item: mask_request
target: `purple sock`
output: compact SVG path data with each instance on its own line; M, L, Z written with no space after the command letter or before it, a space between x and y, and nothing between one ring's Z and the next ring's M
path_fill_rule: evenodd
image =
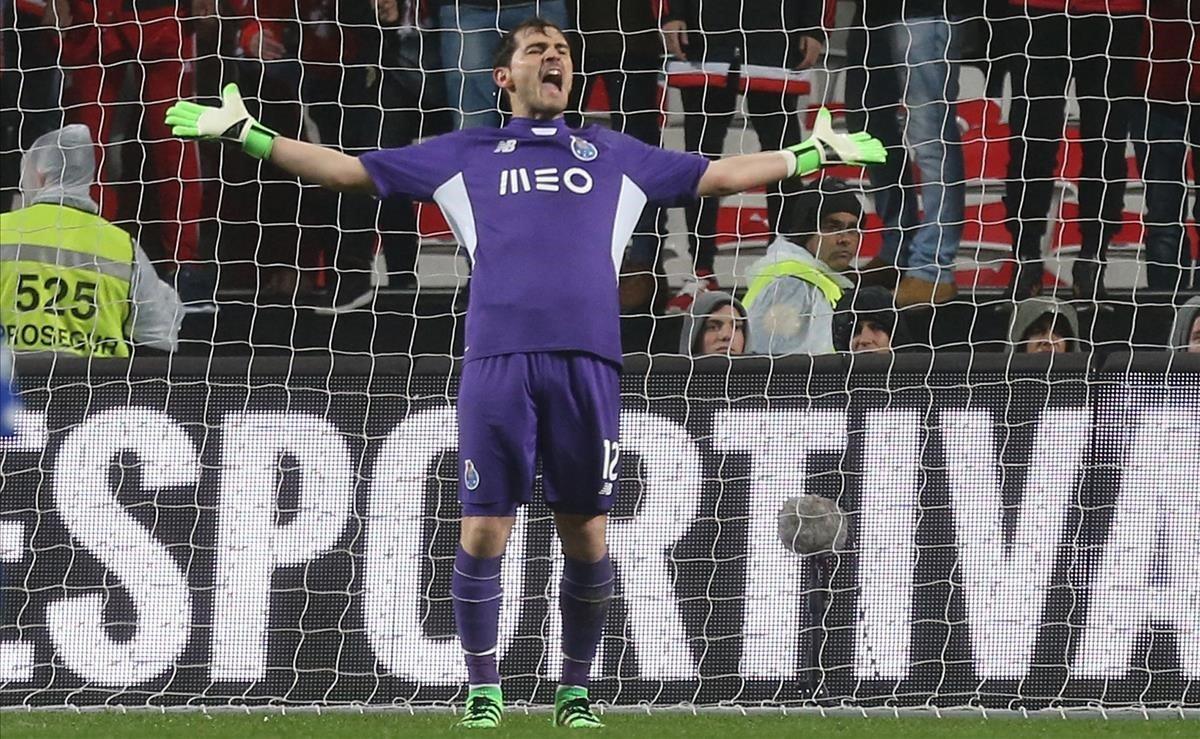
M587 687L592 662L599 642L602 636L609 604L613 594L614 576L610 557L606 554L599 562L587 563L567 558L564 564L563 577L560 589L560 605L563 626L562 643L564 659L560 684Z
M451 585L456 627L465 656L470 685L499 685L500 681L496 658L499 614L502 593L500 574L502 557L486 559L474 557L463 550L460 544L457 551Z

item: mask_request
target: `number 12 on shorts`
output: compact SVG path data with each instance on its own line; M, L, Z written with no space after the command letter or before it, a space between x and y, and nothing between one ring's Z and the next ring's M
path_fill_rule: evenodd
M617 441L603 439L603 454L601 478L604 482L599 493L601 495L611 495L613 488L613 484L618 480L620 445Z

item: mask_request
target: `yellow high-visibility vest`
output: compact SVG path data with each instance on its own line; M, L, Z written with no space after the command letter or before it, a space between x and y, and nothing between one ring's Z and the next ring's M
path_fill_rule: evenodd
M0 327L9 346L18 351L54 351L86 356L129 356L129 347L125 333L131 309L132 278L135 265L134 243L127 233L98 216L74 208L51 204L37 204L0 216Z
M810 283L820 290L832 306L836 306L844 293L843 288L821 270L807 263L796 260L786 260L773 263L766 267L751 280L746 294L742 299L742 304L748 309L757 297L771 282L781 277L793 277Z

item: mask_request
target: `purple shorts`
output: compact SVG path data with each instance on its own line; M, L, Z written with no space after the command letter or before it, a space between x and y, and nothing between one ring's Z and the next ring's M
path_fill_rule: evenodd
M613 363L585 353L545 352L501 355L472 360L463 366L457 408L459 444L459 496L465 516L510 516L518 506L531 500L537 460L541 459L546 504L556 513L601 514L609 511L617 492L619 460L620 371Z

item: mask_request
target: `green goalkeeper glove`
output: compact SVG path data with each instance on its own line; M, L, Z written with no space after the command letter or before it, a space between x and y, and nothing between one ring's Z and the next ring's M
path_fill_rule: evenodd
M882 143L865 131L848 134L835 133L832 127L832 116L828 109L822 108L818 112L811 136L801 143L787 148L796 156L796 166L793 176L801 176L810 174L829 164L869 165L885 163L888 155Z
M274 140L280 134L261 125L248 113L238 87L234 82L223 87L221 108L206 106L183 100L177 101L168 109L165 120L175 136L209 140L219 138L239 141L244 151L260 160L269 158Z

